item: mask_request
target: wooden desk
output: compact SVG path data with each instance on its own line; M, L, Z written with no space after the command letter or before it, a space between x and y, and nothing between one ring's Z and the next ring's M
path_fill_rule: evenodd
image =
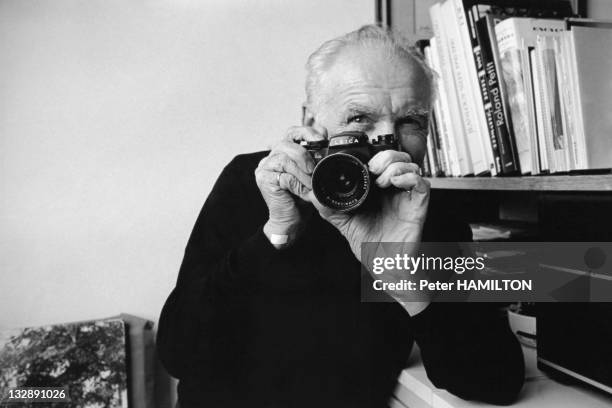
M526 379L518 401L511 407L524 408L558 408L565 407L596 408L612 408L612 397L581 386L568 386L551 379L537 369L536 360L536 350L525 347L523 349L526 367ZM454 396L446 391L435 388L428 379L424 367L421 362L420 351L415 347L410 358L410 366L401 373L395 393L395 397L390 404L391 408L453 408L492 407L492 405L475 402L469 402Z

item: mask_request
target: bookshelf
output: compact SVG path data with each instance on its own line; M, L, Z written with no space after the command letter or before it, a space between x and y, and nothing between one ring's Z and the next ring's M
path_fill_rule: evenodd
M471 223L502 224L509 222L522 222L534 225L543 239L562 238L569 240L582 238L608 240L612 235L603 225L610 225L612 218L612 173L601 172L597 174L581 172L569 173L563 168L558 169L558 174L547 174L546 170L556 170L543 168L544 174L531 176L463 177L432 177L428 179L439 200L450 203L448 211ZM392 27L410 38L429 39L434 33L429 8L441 0L408 0L404 1L376 0L377 23ZM607 0L570 0L574 14L612 21L612 3ZM437 48L437 65L451 60L440 61L441 50ZM438 22L448 23L447 18Z
M534 176L492 177L434 177L428 178L433 189L446 191L450 194L463 195L479 191L485 193L490 192L489 196L501 197L498 201L503 203L507 198L530 195L537 198L546 194L569 193L582 195L597 194L607 194L612 192L612 173L588 174L576 174L568 175L567 170L562 168L559 173L551 175L543 174ZM431 19L430 7L444 0L410 0L404 1L376 0L377 23L390 26L411 38L430 39L434 32ZM607 0L562 0L569 2L574 14L612 21L612 3ZM470 1L463 0L464 4L470 4ZM546 5L545 1L540 1L541 5ZM505 194L505 198L498 195L501 193ZM543 169L543 173L547 173L547 169Z
M541 176L501 177L438 177L428 178L433 189L456 190L479 190L502 191L534 191L551 192L555 191L566 192L612 192L612 174L605 174L601 175L563 175Z

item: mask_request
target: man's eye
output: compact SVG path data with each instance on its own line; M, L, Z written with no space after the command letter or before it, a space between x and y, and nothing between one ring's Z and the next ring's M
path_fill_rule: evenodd
M349 117L350 118L346 121L349 123L357 123L359 124L366 123L368 119L369 118L365 115L359 114L361 115L356 115Z

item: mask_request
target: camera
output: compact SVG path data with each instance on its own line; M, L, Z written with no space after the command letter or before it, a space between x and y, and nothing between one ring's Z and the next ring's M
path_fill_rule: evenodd
M357 131L346 131L331 137L327 140L310 142L304 141L300 144L307 149L316 164L312 177L312 186L314 194L320 203L330 208L344 212L352 212L370 201L376 190L373 176L369 171L367 163L376 153L386 150L398 150L398 141L393 134L380 135L371 141L365 133Z

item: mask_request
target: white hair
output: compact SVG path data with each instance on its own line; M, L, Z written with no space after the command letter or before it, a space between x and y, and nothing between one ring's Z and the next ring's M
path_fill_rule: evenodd
M307 104L312 107L316 104L317 91L321 83L324 73L329 69L343 49L353 46L381 49L387 53L389 58L398 57L412 59L422 68L429 82L433 100L435 93L435 73L426 63L421 53L401 35L389 28L385 28L375 25L366 25L361 28L325 42L314 52L309 57L306 64L306 81L305 85Z

